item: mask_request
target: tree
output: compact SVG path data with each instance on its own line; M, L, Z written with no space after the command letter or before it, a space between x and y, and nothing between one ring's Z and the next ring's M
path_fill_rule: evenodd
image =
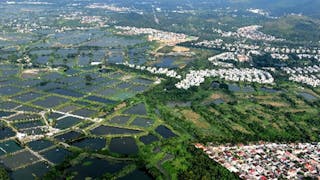
M66 65L67 65L68 60L65 58L63 60L63 64Z
M87 74L89 75L85 75L85 79L86 85L91 85L93 79L91 75Z
M3 180L9 180L10 179L8 173L4 168L0 168L0 179Z
M177 179L222 179L235 180L239 179L236 175L230 172L225 168L214 161L213 161L204 153L201 150L197 149L193 146L188 146L187 148L188 152L192 154L194 156L189 157L189 165L188 169L179 173L179 178Z

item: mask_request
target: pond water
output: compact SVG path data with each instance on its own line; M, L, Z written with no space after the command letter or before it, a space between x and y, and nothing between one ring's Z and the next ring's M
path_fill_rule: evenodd
M47 114L47 119L55 120L65 115L62 114L53 112L49 112L51 113Z
M148 174L146 173L148 172L141 170L137 169L132 172L118 179L119 180L152 180L153 178Z
M19 106L20 104L14 102L10 102L6 101L6 102L0 100L0 109L10 110L15 108Z
M49 63L50 56L41 56L37 57L37 59L35 61L36 63L41 64L47 64L48 61Z
M40 93L32 92L27 92L29 93L25 93L21 95L14 97L14 99L18 101L25 102L33 100L42 96Z
M93 151L97 151L105 147L106 145L106 139L100 138L82 138L84 139L77 140L71 143L71 145L88 150Z
M87 121L82 123L78 126L80 129L84 129L94 124L95 123L91 121Z
M84 96L84 94L73 91L66 89L52 89L54 90L50 90L49 92L62 95L67 96L76 97L74 98L79 98Z
M118 100L122 101L126 99L128 99L135 96L136 93L135 92L125 91L119 91L110 98L112 98L116 100Z
M177 135L173 133L170 129L163 125L161 125L157 127L155 131L160 134L163 138L167 139L168 138L174 137Z
M56 96L50 96L48 97L47 97L42 100L40 100L33 102L33 104L38 106L48 108L52 108L62 104L68 101L68 99Z
M120 137L118 138L112 138L110 144L109 148L111 152L126 155L130 155L137 154L138 152L138 147L134 139L135 138L129 137Z
M148 61L145 59L147 58L141 57L132 57L129 59L129 63L132 64L142 65L143 64Z
M10 128L5 126L0 123L0 140L1 140L11 137L15 136L16 133Z
M238 85L234 84L228 84L228 90L232 92L240 92L241 90L241 89Z
M141 136L139 140L145 144L147 145L159 140L160 139L156 136L151 134L149 134L145 136Z
M148 90L148 87L143 85L132 85L130 88L130 90L136 92L137 93L145 91L147 88Z
M41 117L41 116L37 114L33 114L21 113L22 114L17 114L13 116L11 116L10 118L6 118L10 121L18 121L25 120L40 119Z
M143 127L149 127L153 125L154 124L154 120L148 118L138 117L131 123L131 125Z
M90 106L93 105L89 102L76 100L74 103L78 105L86 106ZM79 107L80 109L80 106Z
M113 104L116 102L114 101L100 97L96 96L89 96L85 98L86 100L93 101L100 103L109 104Z
M31 148L30 149L34 150L35 151L40 151L54 145L54 143L48 140L35 140L37 141L32 141L27 143L27 146Z
M8 153L12 153L20 150L23 148L15 141L13 140L10 140L2 142L0 144L0 156Z
M68 84L75 84L83 81L84 79L82 77L78 76L68 76L70 77L66 77L60 80L60 82L62 82Z
M11 115L15 114L15 112L3 111L0 110L0 118L6 117Z
M171 57L164 57L157 63L153 65L157 67L168 68L175 68L179 66L175 65L174 64L174 59Z
M100 39L95 39L91 41L85 43L84 45L86 46L90 46L107 47L114 47L123 46L134 45L138 43L142 42L142 41L135 39L127 39L120 37L109 36L106 36L102 37L98 38Z
M255 89L253 87L249 86L245 86L242 88L242 92L246 93L250 93L255 92Z
M107 135L124 134L136 134L141 132L142 131L136 130L123 128L108 126L102 125L92 130L91 131L92 134L99 135Z
M271 88L270 88L263 87L259 89L262 91L268 93L277 93L281 91L279 90L278 90Z
M120 124L126 124L130 118L129 116L125 116L119 115L121 116L116 116L112 118L109 122L111 123Z
M28 87L33 87L40 84L42 81L43 80L37 79L31 79L33 80L23 81L19 82L19 86Z
M153 84L153 81L145 78L135 78L137 79L133 79L132 82L143 84L148 85Z
M124 82L123 82L117 85L118 90L119 89L123 89L121 90L129 88L132 84Z
M31 165L17 170L12 172L10 175L11 178L15 180L22 180L20 179L27 180L33 180L35 179L34 175L35 176L40 179L43 175L44 175L50 170L50 166L47 163L43 162L38 162L36 163Z
M183 102L175 102L171 101L173 102L169 102L168 101L167 106L172 107L190 107L191 105L191 101Z
M71 105L67 105L63 107L60 109L59 110L59 111L64 112L70 112L80 108L80 107L74 104L69 104Z
M72 112L72 114L85 117L90 117L97 113L98 112L90 109L82 108L84 109L79 109Z
M90 37L90 39L96 37L91 35L93 34L87 32L75 31L71 31L69 32L57 33L50 39L50 43L52 41L61 44L68 45L72 45L79 44L79 43L87 41Z
M224 100L219 98L220 99L217 99L213 101L212 102L212 103L217 105L225 103L224 102Z
M37 112L37 113L43 110L41 110L41 109L33 107L26 105L21 105L20 107L15 110L29 112Z
M114 72L114 73L109 75L108 78L114 79L118 79L124 76L125 76L125 74L121 72Z
M72 55L77 54L77 50L75 49L58 49L55 54L60 56L65 57Z
M215 89L220 88L220 83L215 81L213 81L211 85L211 87Z
M12 170L13 169L17 168L24 164L28 164L36 161L40 159L29 151L28 150L24 150L24 151L19 152L11 156L7 156L2 158L1 161L3 162L4 166Z
M312 101L317 100L317 97L309 93L303 92L302 92L298 94L304 98L304 99L308 101Z
M42 126L45 124L40 120L34 120L36 121L22 122L15 123L12 125L18 129L32 128L33 127Z
M111 69L108 68L103 67L99 69L99 72L102 73L110 73L114 71L115 70ZM104 77L103 80L105 80Z
M123 162L107 160L92 157L88 157L84 159L83 159L80 164L74 166L68 169L67 171L75 175L74 179L85 179L88 177L95 179L100 177L106 173L110 173L112 174L117 172L123 169L128 164L127 162Z
M111 63L122 63L123 61L123 56L121 55L117 56L113 56L109 57L108 62Z
M69 131L71 132L67 132L67 133L56 136L55 135L55 139L56 139L63 142L67 142L72 141L78 139L82 136L84 135L79 132L75 131Z
M16 69L10 69L2 70L2 76L7 77L13 76L17 76L17 75L19 71L19 70L16 66Z
M72 68L70 68L66 71L65 72L66 74L71 75L75 75L80 72L79 71L79 70Z
M66 149L59 147L51 149L47 151L45 151L40 153L43 157L47 159L51 162L55 164L59 164L63 162L67 156L71 155L71 152Z
M42 82L37 82L37 84L40 83L39 86L35 87L39 90L48 91L48 90L53 89L60 88L65 85L62 85L64 84L54 82L50 82L40 81Z
M16 87L10 86L3 86L5 87L0 87L0 95L6 96L9 95L13 95L23 90L20 90L22 89Z
M34 55L35 54L39 56L48 55L49 55L54 51L50 50L43 49L41 50L34 50L30 51L30 54Z
M143 115L147 115L147 111L145 106L144 103L139 103L141 104L138 104L128 109L123 112L125 114L132 114Z
M53 126L56 128L61 129L71 128L70 127L75 125L81 122L81 119L79 119L75 117L67 116L69 117L66 117L55 122L57 123Z
M105 96L113 96L116 92L117 94L118 90L114 88L106 88L108 89L104 89L98 92L97 94Z
M89 56L85 56L81 55L79 58L78 62L79 66L86 66L90 64L90 57Z
M51 81L60 81L58 80L66 78L65 76L59 73L55 72L50 72L48 73L47 73L40 78L45 79Z

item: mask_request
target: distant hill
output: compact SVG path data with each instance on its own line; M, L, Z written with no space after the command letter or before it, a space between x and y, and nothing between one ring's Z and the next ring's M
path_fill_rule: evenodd
M289 15L290 16L285 16L278 19L267 22L264 25L263 31L267 33L276 35L280 36L281 34L282 38L289 39L297 41L313 41L315 42L320 41L320 20L318 20L303 16Z
M82 0L83 3L92 3L96 2L103 3L109 3L116 4L122 6L135 6L141 8L150 8L150 5L155 4L163 8L168 9L176 9L176 7L182 7L185 9L196 7L200 8L209 9L220 7L226 7L228 6L238 8L259 8L271 11L273 15L281 16L286 14L297 13L295 14L302 13L307 16L315 17L320 18L320 0L142 0L106 0L92 0L88 1L86 0ZM73 0L76 1L81 1L81 0Z
M301 13L308 16L320 18L320 0L226 0L229 5L232 6L236 6L250 8L260 8L268 10L272 12L273 14L278 15L282 15L286 14L297 13L295 14Z

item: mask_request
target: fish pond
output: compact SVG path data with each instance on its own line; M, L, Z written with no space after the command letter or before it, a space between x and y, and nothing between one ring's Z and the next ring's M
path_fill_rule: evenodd
M306 100L309 101L314 101L318 99L317 97L309 93L305 92L301 92L298 94Z
M123 128L116 127L110 126L109 126L102 125L92 130L91 131L92 134L97 135L112 135L129 134L136 134L141 132L143 131L138 130Z
M106 139L100 138L84 138L75 141L71 143L70 144L77 147L92 151L96 151L100 150L106 146Z
M155 130L156 132L162 136L162 137L166 139L169 138L177 136L177 135L170 130L170 129L163 125L158 126Z
M138 147L136 143L134 138L130 137L118 137L116 138L112 138L110 143L109 148L111 152L120 154L125 155L134 155L138 153Z
M109 160L102 159L94 157L88 157L84 159L80 163L71 167L67 170L68 173L74 175L74 179L86 179L90 178L91 179L95 179L100 177L107 173L109 174L113 174L121 170L126 166L128 165L128 162L117 161Z

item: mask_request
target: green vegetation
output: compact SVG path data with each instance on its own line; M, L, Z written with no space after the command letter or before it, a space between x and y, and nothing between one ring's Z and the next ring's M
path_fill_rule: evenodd
M265 141L317 141L320 127L317 122L319 122L318 101L312 103L306 102L297 96L295 92L296 87L288 83L281 83L277 86L281 89L286 89L286 91L274 93L266 93L260 90L260 86L255 86L255 92L247 93L233 93L224 89L212 89L210 86L210 80L205 85L187 92L180 90L171 89L167 86L161 87L155 89L147 95L150 99L157 99L161 102L156 102L156 104L162 103L165 104L169 102L192 102L190 107L180 107L168 108L164 106L160 107L158 106L166 120L170 124L174 127L177 126L187 131L199 141L220 143L227 142L232 142ZM190 113L187 118L183 115L183 111L189 111L198 116L198 122L190 121ZM225 102L219 105L213 104L205 105L204 102L212 101L221 97ZM167 92L163 93L159 90L167 87ZM211 126L203 128L209 124ZM219 86L223 87L223 83ZM311 119L313 123L309 122Z
M5 180L9 180L10 179L9 176L8 172L3 168L0 168L0 179Z
M289 15L291 16L286 16L279 19L264 23L263 27L264 26L263 30L264 32L269 34L276 35L289 40L301 42L302 41L306 42L311 41L315 41L315 42L320 39L320 21L317 19L313 19L305 16Z
M44 157L46 162L43 179L77 179L79 175L92 176L103 179L115 179L124 177L137 170L158 179L238 179L236 176L210 158L201 150L194 147L193 143L234 144L263 141L274 142L320 142L320 89L311 87L288 81L288 75L279 69L284 66L299 67L318 65L319 61L315 57L299 59L297 53L288 53L289 61L273 59L270 54L263 51L263 46L296 49L300 47L312 48L317 46L320 39L320 21L315 18L319 12L317 7L310 8L311 12L305 16L291 15L282 8L288 3L291 10L301 5L301 1L291 2L293 0L271 1L264 0L214 1L205 0L193 1L179 1L165 0L158 3L138 2L131 0L119 0L114 4L132 8L130 12L120 13L103 9L92 9L85 7L91 2L79 3L61 1L43 6L38 5L2 4L0 14L3 18L0 28L0 111L1 141L6 142L10 139L12 151L33 151ZM131 68L120 64L125 62L143 66L167 66L183 77L191 70L216 69L222 68L208 61L209 57L231 50L197 46L192 42L171 45L154 41L149 43L147 35L129 36L119 35L115 26L130 26L152 28L160 30L198 36L200 41L223 39L223 45L227 44L231 47L241 44L259 46L263 55L252 55L249 62L225 61L237 68L275 68L270 71L275 80L275 84L266 86L260 84L241 82L237 83L225 81L217 78L209 78L200 86L181 91L174 86L180 80ZM287 40L279 42L254 40L238 36L223 37L212 28L235 32L238 28L255 24L264 26L261 31ZM30 135L44 135L43 149L32 149L28 138L15 138L16 131ZM281 16L276 18L252 14L247 11L248 4L255 4L257 8L262 3L272 16ZM34 167L32 162L12 169L0 168L0 179L9 179L14 172ZM2 151L1 157L16 157L15 153ZM248 49L240 48L233 51L249 54ZM300 93L306 93L315 99L307 99ZM237 90L232 90L231 86L235 86Z
M231 173L226 169L225 168L220 166L218 163L214 162L210 159L209 160L207 156L205 153L198 150L193 146L188 146L187 150L190 154L194 155L186 160L191 164L188 169L180 172L178 176L178 179L202 179L204 180L215 179L234 180L239 179L236 175Z

